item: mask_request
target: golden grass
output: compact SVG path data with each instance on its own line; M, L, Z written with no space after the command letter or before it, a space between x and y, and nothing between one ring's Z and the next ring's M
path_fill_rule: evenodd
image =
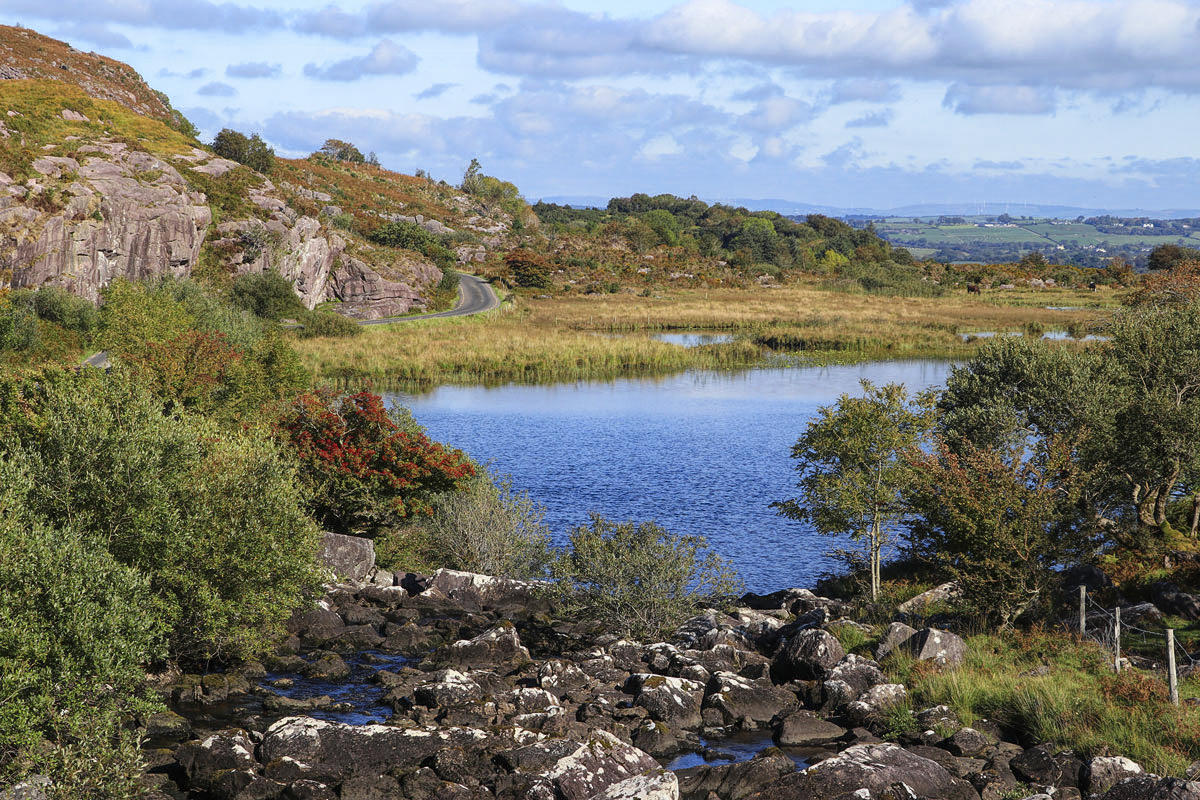
M901 298L831 292L808 284L769 289L668 289L650 298L625 294L569 295L550 298L517 297L501 311L480 317L428 320L373 327L354 339L311 339L295 345L318 381L461 383L517 381L544 382L675 372L693 368L745 367L762 361L764 343L815 358L963 357L979 344L963 341L961 334L983 331L1018 331L1030 326L1051 330L1100 324L1115 301L1114 294L1057 290L978 298L960 294L939 298ZM687 349L654 340L648 333L673 330L730 331L738 336L734 343ZM1080 311L1050 311L1045 306L1093 306Z

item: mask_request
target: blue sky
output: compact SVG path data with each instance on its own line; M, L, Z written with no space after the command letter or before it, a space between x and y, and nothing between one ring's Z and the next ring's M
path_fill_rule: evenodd
M1156 209L1200 207L1200 166L1194 144L1200 116L1200 3L1177 0L943 0L808 2L778 0L562 1L490 0L229 0L0 0L0 20L29 27L131 63L209 136L224 126L260 132L283 154L306 155L328 137L348 138L392 168L458 180L467 161L478 156L487 172L516 182L529 197L669 192L713 198L780 198L817 204L883 208L922 202L1003 202Z

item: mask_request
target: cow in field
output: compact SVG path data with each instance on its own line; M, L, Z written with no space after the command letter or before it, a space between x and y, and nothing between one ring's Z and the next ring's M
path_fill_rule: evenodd
M968 294L982 294L982 286L979 284L971 284L967 286L967 290Z

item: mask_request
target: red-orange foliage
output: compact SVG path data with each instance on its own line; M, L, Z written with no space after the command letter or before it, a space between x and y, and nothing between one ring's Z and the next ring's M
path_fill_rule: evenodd
M389 412L380 396L364 390L345 397L329 390L318 390L298 397L280 422L281 431L297 454L302 477L311 491L310 503L315 518L330 531L372 534L412 516L431 513L433 498L439 493L458 491L476 470L463 452L432 441L415 423Z
M1185 307L1200 301L1200 261L1184 261L1169 269L1149 273L1142 277L1141 285L1123 299L1124 304L1131 306Z
M187 408L208 408L216 393L224 386L226 376L231 368L242 359L242 353L230 345L221 333L188 330L165 342L147 342L136 352L122 355L122 361L158 396L171 399Z

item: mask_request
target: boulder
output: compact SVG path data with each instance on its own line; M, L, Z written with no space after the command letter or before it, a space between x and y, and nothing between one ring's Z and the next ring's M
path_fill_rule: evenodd
M1158 583L1153 586L1155 604L1167 612L1191 620L1200 620L1200 596L1181 591L1179 587L1170 583Z
M683 800L704 800L714 794L723 800L742 800L783 777L796 771L796 764L787 756L775 754L771 755L760 755L751 760L732 764L706 765L684 772L680 778L680 790Z
M1154 603L1145 602L1122 608L1122 622L1140 626L1157 625L1163 624L1164 616L1162 612Z
M0 791L0 800L48 800L48 792L53 787L50 779L41 775L33 775L21 782L12 785Z
M371 574L375 567L375 552L372 540L361 537L350 536L328 532L324 532L318 561L340 579L358 582L365 581Z
M530 661L530 653L521 643L517 629L506 622L471 639L457 641L448 646L441 654L441 660L459 667L509 670Z
M308 779L320 781L339 781L352 776L377 775L387 770L415 767L431 756L448 747L465 747L488 738L482 731L462 728L400 728L383 725L353 726L305 717L287 717L271 725L264 734L260 753L265 764L287 756L310 770Z
M225 772L256 769L258 765L254 757L254 745L243 731L230 731L185 743L176 750L175 758L187 780L189 788L204 791L212 791L216 789L215 783Z
M781 746L820 746L828 744L841 738L846 734L846 730L840 726L823 719L811 712L802 710L789 714L780 721L775 730L774 740Z
M1110 577L1096 566L1087 564L1076 564L1063 571L1061 575L1063 588L1070 596L1074 596L1072 589L1076 594L1079 586L1085 586L1091 592L1112 588L1113 583Z
M610 789L626 784L625 792L637 783L629 781L635 778L646 779L642 785L654 787L655 791L663 792L662 768L654 758L605 731L594 731L584 743L568 740L549 741L522 748L526 752L514 758L518 770L533 777L533 785L527 797L552 797L558 800L590 800L602 796ZM675 794L667 797L678 797L676 787Z
M957 598L961 595L961 591L955 582L947 582L924 592L898 605L896 610L903 614L922 615L927 614L937 604L950 602Z
M855 697L864 692L872 686L888 682L877 663L854 654L847 654L830 672L827 679L834 681L843 681L851 688Z
M879 717L882 712L899 704L907 698L907 688L900 684L880 684L870 688L855 701L847 706L846 715L857 724L865 724Z
M1083 786L1089 794L1102 795L1127 778L1138 776L1144 774L1143 768L1129 758L1119 757L1095 757L1086 763L1083 772Z
M478 683L462 673L452 669L445 669L434 674L433 680L418 686L414 689L414 697L417 703L432 708L458 708L478 702L484 697L484 691Z
M675 773L661 768L658 772L634 776L605 788L598 794L592 796L589 800L680 800L679 782Z
M892 622L874 651L876 660L881 660L906 642L917 633L916 629L902 622Z
M962 663L967 651L965 640L955 634L934 628L926 628L917 632L903 643L903 648L916 659L922 661L932 661L940 666L952 666Z
M530 582L501 578L454 570L440 569L425 581L420 594L422 598L447 603L471 611L485 610L530 613L535 609L544 608L547 603L536 596L538 584Z
M1061 752L1049 745L1044 744L1029 748L1011 759L1009 766L1017 777L1032 784L1053 787L1079 787L1083 763L1070 752Z
M879 743L854 745L835 756L816 763L802 772L787 776L752 796L756 800L829 800L846 797L880 797L891 791L895 785L904 784L918 800L977 800L978 796L970 784L955 777L934 761L916 755L895 744ZM865 788L867 795L855 795Z
M962 727L943 742L942 746L955 756L966 757L974 757L979 755L990 746L996 743L995 738L987 734L969 727Z
M772 677L779 682L785 682L793 679L820 680L841 661L845 653L839 641L829 632L819 629L800 631L787 640L776 655L771 667Z
M719 710L726 725L740 724L744 728L768 723L781 713L795 709L798 704L796 697L792 692L772 684L767 680L753 681L730 672L716 672L708 682L703 707Z
M704 685L694 681L645 673L631 675L625 685L625 691L634 695L634 702L636 706L646 709L652 719L662 722L674 729L695 729L701 726L701 705L704 698Z
M1144 774L1125 779L1102 795L1102 800L1200 800L1200 782L1183 780L1175 778L1161 778L1154 775Z

